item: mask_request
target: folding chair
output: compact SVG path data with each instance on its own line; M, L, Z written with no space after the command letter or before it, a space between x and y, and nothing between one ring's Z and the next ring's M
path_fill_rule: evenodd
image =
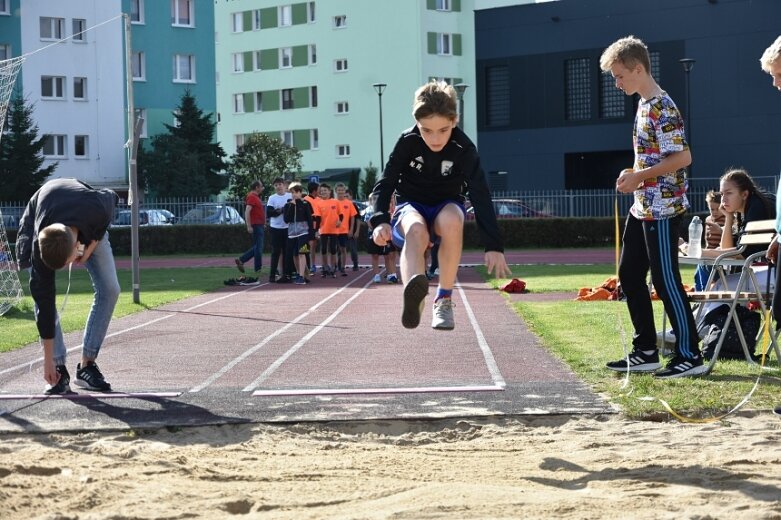
M756 364L748 348L742 328L735 309L739 304L758 303L761 310L761 317L763 321L757 340L761 341L765 318L769 319L767 311L768 303L773 299L769 281L767 285L767 292L763 292L756 274L751 267L764 258L767 247L775 237L775 220L762 220L748 223L738 242L737 250L722 254L713 261L713 268L710 274L706 288L711 287L717 278L722 281L722 287L728 287L727 275L730 268L738 265L742 266L738 282L734 290L707 290L688 293L690 302L707 303L722 302L729 305L729 311L706 373L710 373L717 360L731 322L734 320L739 339L747 361ZM762 251L753 254L744 259L737 258L749 246L759 246L766 246ZM770 333L771 346L776 355L777 360L781 360L781 354L774 333ZM701 305L696 317L700 315L703 306Z

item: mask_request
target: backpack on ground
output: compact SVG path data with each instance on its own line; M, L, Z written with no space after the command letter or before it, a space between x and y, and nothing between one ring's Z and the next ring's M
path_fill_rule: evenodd
M707 313L700 328L702 340L702 354L708 361L712 358L727 317L729 310L729 305L723 304ZM741 305L736 305L736 312L749 352L754 360L759 360L755 353L756 343L761 324L761 317L758 312L752 311ZM745 356L733 318L730 324L719 353L719 359L732 359L745 360Z

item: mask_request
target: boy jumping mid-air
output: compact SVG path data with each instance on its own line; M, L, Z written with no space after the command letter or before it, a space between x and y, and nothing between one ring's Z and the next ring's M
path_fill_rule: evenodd
M382 177L373 190L377 196L371 221L374 243L383 248L390 240L400 251L400 266L404 286L402 323L405 328L416 328L419 324L428 289L425 261L425 252L430 242L439 243L440 276L433 309L432 328L450 330L454 328L453 306L451 297L462 250L464 214L464 191L468 194L475 211L476 221L485 246L485 261L489 274L494 273L497 278L512 276L503 253L503 247L488 186L475 145L457 125L456 95L454 87L441 82L429 82L415 92L413 108L415 126L403 132L390 156ZM390 215L391 197L396 194L396 210Z

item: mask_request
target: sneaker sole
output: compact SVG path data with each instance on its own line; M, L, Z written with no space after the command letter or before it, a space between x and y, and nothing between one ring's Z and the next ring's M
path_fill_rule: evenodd
M687 371L673 374L665 375L659 374L655 374L654 377L658 379L670 379L688 377L695 377L705 375L707 374L708 366L704 364L699 366L695 367Z
M74 384L80 387L89 390L101 392L110 392L112 387L105 388L105 389L92 386L85 381L79 379L75 379Z
M635 366L628 369L625 367L614 367L606 366L607 369L614 371L623 373L630 372L640 372L644 373L649 372L654 372L662 367L662 363L656 362L658 363L649 363L642 365Z
M52 392L49 390L44 390L44 394L47 395L63 395L72 393L72 391L70 387L70 385L66 385L62 392Z
M452 325L438 324L439 325L432 324L432 328L436 330L453 330L454 328L454 322Z
M420 322L424 300L428 293L429 286L428 281L425 275L420 274L412 277L408 284L404 289L404 294L403 298L404 304L402 315L402 324L405 328L412 329L416 328Z

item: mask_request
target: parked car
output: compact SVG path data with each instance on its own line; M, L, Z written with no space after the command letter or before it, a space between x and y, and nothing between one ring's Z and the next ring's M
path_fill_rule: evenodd
M518 199L493 199L494 208L498 219L541 217L552 217L550 214L538 211L530 207ZM475 217L473 208L470 204L466 211L466 219L472 221Z
M164 209L157 209L154 211L159 211L162 215L166 217L167 221L171 224L175 224L178 220L178 216L177 218L171 211Z
M161 210L151 209L139 210L139 226L171 225L172 223L169 219ZM130 210L124 210L118 212L112 224L113 227L127 227L131 225L132 214Z
M4 207L0 209L0 215L2 215L2 220L3 224L6 229L17 229L19 225L20 221L25 209L24 207Z
M179 220L179 224L244 224L245 222L237 210L231 206L218 203L206 203L199 204L194 208L189 211Z

